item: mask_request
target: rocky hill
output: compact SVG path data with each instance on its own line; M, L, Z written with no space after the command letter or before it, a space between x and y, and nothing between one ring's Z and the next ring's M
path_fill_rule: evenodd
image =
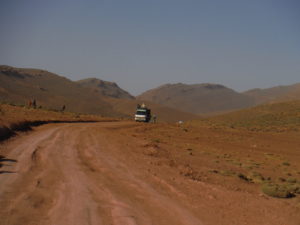
M117 115L112 109L112 108L103 95L97 93L93 93L86 88L81 87L80 85L66 78L47 71L35 69L23 69L4 66L0 66L0 101L10 102L23 105L28 104L29 101L35 99L39 107L48 108L59 110L64 105L66 106L66 110L79 113L98 113L106 115L112 114L113 115Z
M78 84L80 84L80 86L90 88L92 91L100 93L102 95L111 97L115 98L124 99L133 99L135 98L126 91L122 89L114 82L105 81L95 78L87 78L89 79L85 79L77 81Z
M300 83L295 84L283 86L279 86L263 89L252 89L242 93L250 97L254 98L256 104L259 104L267 102L277 102L291 100L296 100L300 99Z
M29 69L17 68L6 66L0 66L0 102L5 102L20 105L28 105L29 101L35 99L38 107L49 109L61 110L64 105L67 111L79 113L94 114L98 114L109 117L132 118L135 112L136 106L140 102L133 97L127 92L119 88L117 84L92 78L83 81L75 82L58 75L44 70L36 69ZM198 118L195 115L168 108L168 107L150 103L150 106L153 107L152 112L157 115L159 121L173 122L175 121L193 119Z
M209 115L222 113L250 107L263 103L274 102L279 102L300 99L300 83L287 86L281 86L265 89L254 89L241 93L235 91L222 85L205 83L201 84L191 84L191 85L179 83L175 84L167 84L145 92L135 98L126 91L120 88L116 83L93 78L86 79L75 82L66 78L44 70L16 68L8 66L0 66L0 102L5 102L23 105L27 105L30 100L35 99L39 107L59 110L66 105L66 110L72 112L92 114L100 114L104 116L127 117L132 117L135 110L135 106L139 103L145 102L154 109L154 113L164 121L170 121L194 119L196 114Z
M175 84L169 84L163 85L157 88L147 91L137 97L140 100L145 100L154 102L159 104L178 109L184 111L196 114L202 114L229 111L237 109L244 108L254 105L254 101L252 97L239 93L222 85L216 84L194 84L190 85L186 84L179 83Z

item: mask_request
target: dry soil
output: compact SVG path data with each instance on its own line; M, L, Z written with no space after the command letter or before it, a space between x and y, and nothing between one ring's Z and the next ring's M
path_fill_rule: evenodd
M225 143L224 136L217 140L218 132L209 135L210 130L204 130L196 136L189 136L189 130L174 126L170 128L166 125L150 125L131 122L102 122L96 123L52 124L44 125L1 144L0 153L5 157L1 159L0 178L0 225L136 225L194 225L209 224L240 225L244 224L285 225L300 225L299 198L289 199L277 199L264 195L256 184L251 184L234 177L226 178L209 170L216 168L209 160L219 154L216 149L222 149L221 142ZM244 138L252 138L247 145L254 153L264 140L253 142L254 138L244 134ZM230 133L228 137L234 136L234 151L238 152L240 135ZM188 138L193 137L192 146L185 146L180 136ZM300 143L294 136L295 147ZM206 154L204 149L209 149L210 154ZM202 150L196 150L200 145Z

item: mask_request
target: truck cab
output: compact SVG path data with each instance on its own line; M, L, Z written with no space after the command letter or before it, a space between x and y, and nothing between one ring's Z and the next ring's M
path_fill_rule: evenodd
M137 107L135 115L135 121L138 122L149 122L151 118L151 110L148 108L143 104L140 106L139 104Z

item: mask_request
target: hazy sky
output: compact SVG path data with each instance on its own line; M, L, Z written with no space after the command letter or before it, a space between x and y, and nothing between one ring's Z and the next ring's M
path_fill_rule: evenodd
M239 91L257 87L263 88L300 82L300 0L294 0L47 0L0 0L0 64L45 69L75 80L91 77L117 82L120 87L135 95L165 83L219 83Z

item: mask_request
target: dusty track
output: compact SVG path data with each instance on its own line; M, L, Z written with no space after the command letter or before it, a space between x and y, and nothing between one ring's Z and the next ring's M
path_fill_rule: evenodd
M126 153L115 144L120 137L114 135L114 140L109 140L110 136L106 134L109 130L123 125L116 123L100 123L96 124L86 124L48 125L5 145L6 151L11 150L8 158L17 160L18 162L6 161L5 171L0 176L1 217L0 221L1 225L24 224L78 225L91 224L113 224L117 225L152 224L201 224L200 220L190 212L177 200L166 196L147 182L143 173L137 169Z
M148 125L128 122L102 122L104 123L64 124L49 124L37 128L33 131L1 144L0 153L5 155L4 165L0 170L0 225L136 225L211 225L215 224L226 225L256 224L273 225L299 225L299 209L290 204L289 200L274 199L261 194L254 185L233 182L233 189L231 183L218 185L200 180L194 180L182 175L181 169L186 169L180 155L176 157L174 149L170 147L155 149L143 134L135 132L140 128L148 130ZM202 139L202 145L210 143Z

